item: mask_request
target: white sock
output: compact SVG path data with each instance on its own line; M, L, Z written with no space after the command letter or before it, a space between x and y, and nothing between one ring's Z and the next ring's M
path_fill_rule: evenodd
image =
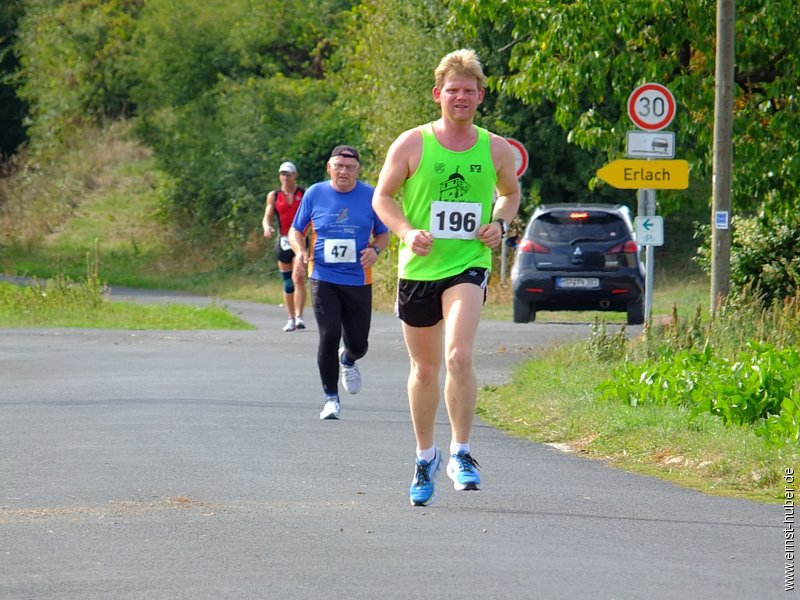
M416 453L418 460L428 462L432 461L436 455L436 451L435 446L428 449L424 450L417 448Z
M470 447L469 443L461 444L451 440L450 449L450 455L456 455L460 452L464 452L469 453L470 451Z

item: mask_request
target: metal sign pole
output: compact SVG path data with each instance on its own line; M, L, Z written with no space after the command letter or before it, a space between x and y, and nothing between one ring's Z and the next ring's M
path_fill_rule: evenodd
M501 241L501 284L506 284L507 257L508 251L508 247L506 242L507 238L507 234L502 236Z
M645 294L644 315L645 323L649 322L651 314L653 301L654 273L654 254L655 252L653 244L647 244L645 258L646 262L645 289ZM646 216L650 217L655 216L656 208L655 189L643 189L642 194L644 200Z
M508 233L502 237L501 242L501 284L505 285L506 281L506 277L508 257L508 247L507 243ZM522 192L521 179L520 182L520 197L522 197ZM508 225L510 226L510 222Z

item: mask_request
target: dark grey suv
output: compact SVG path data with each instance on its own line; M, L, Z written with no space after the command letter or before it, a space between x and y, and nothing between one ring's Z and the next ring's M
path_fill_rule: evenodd
M535 320L536 311L591 310L627 312L627 324L641 324L644 319L643 299L644 295L644 269L634 237L633 225L629 209L623 205L587 204L553 204L539 206L532 216L522 237L517 241L515 261L511 273L514 295L513 320L519 324Z

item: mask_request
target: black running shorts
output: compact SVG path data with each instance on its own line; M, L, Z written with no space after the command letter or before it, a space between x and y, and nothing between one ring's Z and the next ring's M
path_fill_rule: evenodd
M442 294L448 289L458 284L469 283L477 285L484 290L484 303L486 299L489 271L485 268L470 268L457 275L436 281L422 281L399 279L395 313L407 325L418 327L429 327L435 325L443 318L442 301Z
M291 264L295 256L294 252L289 244L287 236L279 236L276 241L275 250L277 261L284 263Z

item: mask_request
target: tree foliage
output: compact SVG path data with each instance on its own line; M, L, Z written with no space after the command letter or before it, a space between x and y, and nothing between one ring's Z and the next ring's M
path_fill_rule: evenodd
M343 138L354 144L359 125L341 111L335 86L328 80L327 63L337 44L342 17L353 5L347 0L322 0L311 10L300 0L165 0L151 3L143 0L22 0L14 54L20 59L17 95L29 104L31 145L39 152L49 150L51 157L82 124L110 119L135 117L139 134L153 147L159 166L169 174L171 183L166 189L170 206L202 228L229 232L235 244L258 219L267 190L277 183L277 167L281 160L294 159L311 182L324 176L324 156Z
M748 290L768 305L774 302L797 298L800 287L800 217L794 210L784 213L774 211L750 217L736 217L733 221L733 232L731 244L731 283L736 290ZM702 230L704 241L695 260L707 271L711 272L711 246L710 225L703 225Z
M508 94L531 106L551 102L556 108L555 121L569 133L569 140L582 147L601 150L611 157L623 156L626 130L631 128L626 111L627 96L640 84L652 80L666 85L675 95L679 107L673 124L679 156L690 160L693 178L709 178L712 161L716 26L716 3L709 0L673 0L621 3L610 0L541 1L517 0L452 0L449 4L460 24L477 34L504 33L508 50L507 73L490 79L490 85L501 94ZM795 0L744 0L737 2L734 131L735 158L734 203L738 210L751 213L758 205L786 205L796 201L800 177L799 141L792 134L800 125L800 113L797 109L800 68L800 38L797 33L800 11Z
M349 45L342 49L341 59L346 65L335 77L341 89L342 101L348 112L356 117L363 125L364 143L374 161L367 163L366 174L376 177L388 147L401 132L438 117L438 110L431 94L434 81L433 72L441 57L453 48L450 35L446 31L447 15L442 4L428 0L411 0L399 3L388 0L365 0L355 9L349 24Z
M515 138L524 143L529 155L529 167L522 179L523 200L520 213L524 220L539 203L570 202L607 202L628 204L634 209L635 195L629 191L616 190L605 186L592 187L588 186L597 168L605 162L605 154L599 149L581 147L568 141L567 133L555 120L556 104L546 100L530 103L495 89L487 95L483 107L483 123L492 130L502 135ZM493 81L501 79L513 72L509 67L511 47L509 43L514 24L506 21L493 27L466 28L464 43L478 50L487 73Z
M276 184L276 165L289 158L299 165L303 184L324 178L324 161L336 143L358 144L364 157L364 176L374 180L389 144L401 131L437 117L438 111L430 96L434 68L443 54L458 47L474 47L485 64L491 88L477 118L479 125L525 142L532 160L523 181L525 214L537 203L570 200L631 202L633 195L602 185L589 187L598 166L624 154L625 132L631 128L625 109L629 93L643 81L666 83L679 102L674 129L678 156L691 161L693 186L707 200L710 189L714 97L715 3L709 0L620 2L608 0L545 1L541 0L411 0L399 3L382 0L321 0L312 7L300 0L7 0L0 11L0 69L20 67L13 78L18 98L29 106L28 130L33 148L53 147L80 123L134 117L139 134L154 150L159 166L170 175L169 204L204 228L223 228L236 241L257 221L265 193ZM799 9L792 0L740 0L737 7L734 204L737 213L782 210L795 206L800 176L798 89L800 62ZM685 205L688 193L660 194L662 213ZM14 55L5 51L12 39Z
M23 143L26 138L23 122L25 110L25 106L21 99L17 96L13 85L14 75L19 65L18 59L12 50L14 41L18 30L18 23L23 11L21 0L6 0L0 7L0 159L4 155L10 155Z
M192 0L173 0L148 4L143 11L137 34L139 51L135 58L140 82L132 92L139 108L140 132L153 147L160 163L174 178L171 198L175 205L203 225L221 223L234 239L239 239L258 222L266 192L277 183L277 166L287 158L297 163L303 178L313 182L324 175L324 153L338 143L351 123L331 110L337 105L336 89L325 79L325 64L333 48L338 15L348 4L341 2L320 3L315 13L309 13L302 2L256 2L252 0L214 0L200 5Z
M69 133L70 127L85 120L98 121L105 117L115 118L129 116L133 110L129 95L135 75L131 67L132 35L144 0L26 0L24 13L20 22L16 48L21 64L19 96L28 103L31 126L28 131L36 144L43 145L59 140Z

